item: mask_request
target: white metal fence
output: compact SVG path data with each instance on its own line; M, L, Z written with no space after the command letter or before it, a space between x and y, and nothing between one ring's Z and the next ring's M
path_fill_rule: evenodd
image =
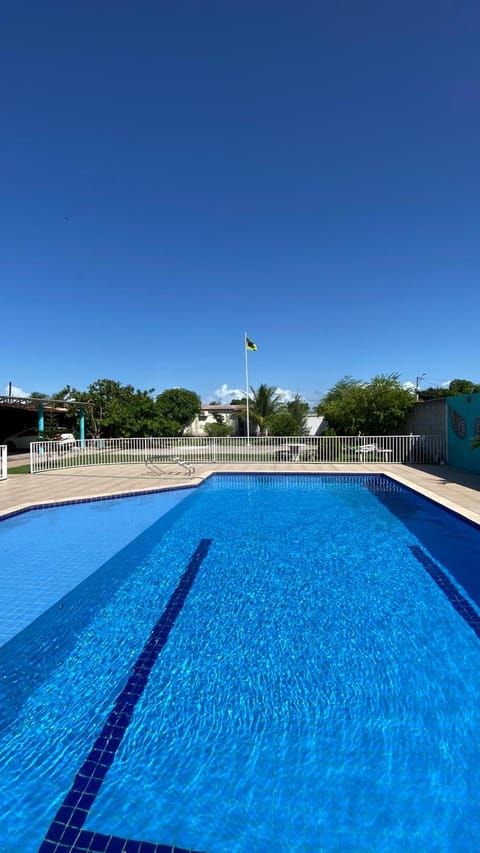
M0 445L0 480L7 479L7 469L8 465L7 452L7 445Z
M442 436L399 435L395 436L364 436L339 437L335 436L277 437L266 436L209 438L205 437L106 439L90 439L68 444L57 442L35 442L31 444L30 457L32 473L69 468L76 466L147 462L168 463L178 458L189 463L273 463L278 462L299 463L403 463L424 464L445 461L445 443Z

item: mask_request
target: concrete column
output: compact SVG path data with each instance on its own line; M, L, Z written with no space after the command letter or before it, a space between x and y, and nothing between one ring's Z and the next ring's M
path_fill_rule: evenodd
M39 402L37 410L38 423L37 427L39 435L43 437L44 429L44 407L42 403ZM43 454L44 450L44 446L40 444L39 449L39 454Z
M44 407L42 403L40 403L39 402L37 411L38 415L38 432L41 436L42 435L44 431Z
M83 408L80 408L79 417L79 436L82 449L85 447L85 412Z

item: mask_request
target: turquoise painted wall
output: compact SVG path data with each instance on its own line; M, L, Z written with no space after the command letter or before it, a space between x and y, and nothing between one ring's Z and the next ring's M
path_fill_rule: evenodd
M473 438L480 435L480 393L447 397L448 415L447 422L448 464L458 468L474 472L480 474L480 447L474 450L471 446Z

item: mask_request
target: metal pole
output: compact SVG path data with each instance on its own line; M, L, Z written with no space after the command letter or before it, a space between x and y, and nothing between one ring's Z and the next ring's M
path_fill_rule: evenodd
M426 372L421 375L416 377L416 400L418 403L419 399L419 387L420 381L426 376Z
M245 364L246 386L246 410L247 432L247 442L249 439L250 432L249 425L249 392L248 369L248 358L247 337L247 333L245 332L244 342L245 354Z

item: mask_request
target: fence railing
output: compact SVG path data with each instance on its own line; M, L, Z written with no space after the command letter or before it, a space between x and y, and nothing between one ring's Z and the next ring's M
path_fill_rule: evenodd
M7 445L0 445L0 480L7 479L7 470L8 464L7 449Z
M360 436L340 437L335 436L273 437L269 436L208 438L204 437L108 439L95 439L81 440L71 444L53 441L32 443L30 453L31 473L82 466L127 463L144 463L148 461L167 463L177 458L189 463L273 463L277 462L298 463L409 463L418 464L437 463L445 459L445 443L441 435L396 435L392 436Z

